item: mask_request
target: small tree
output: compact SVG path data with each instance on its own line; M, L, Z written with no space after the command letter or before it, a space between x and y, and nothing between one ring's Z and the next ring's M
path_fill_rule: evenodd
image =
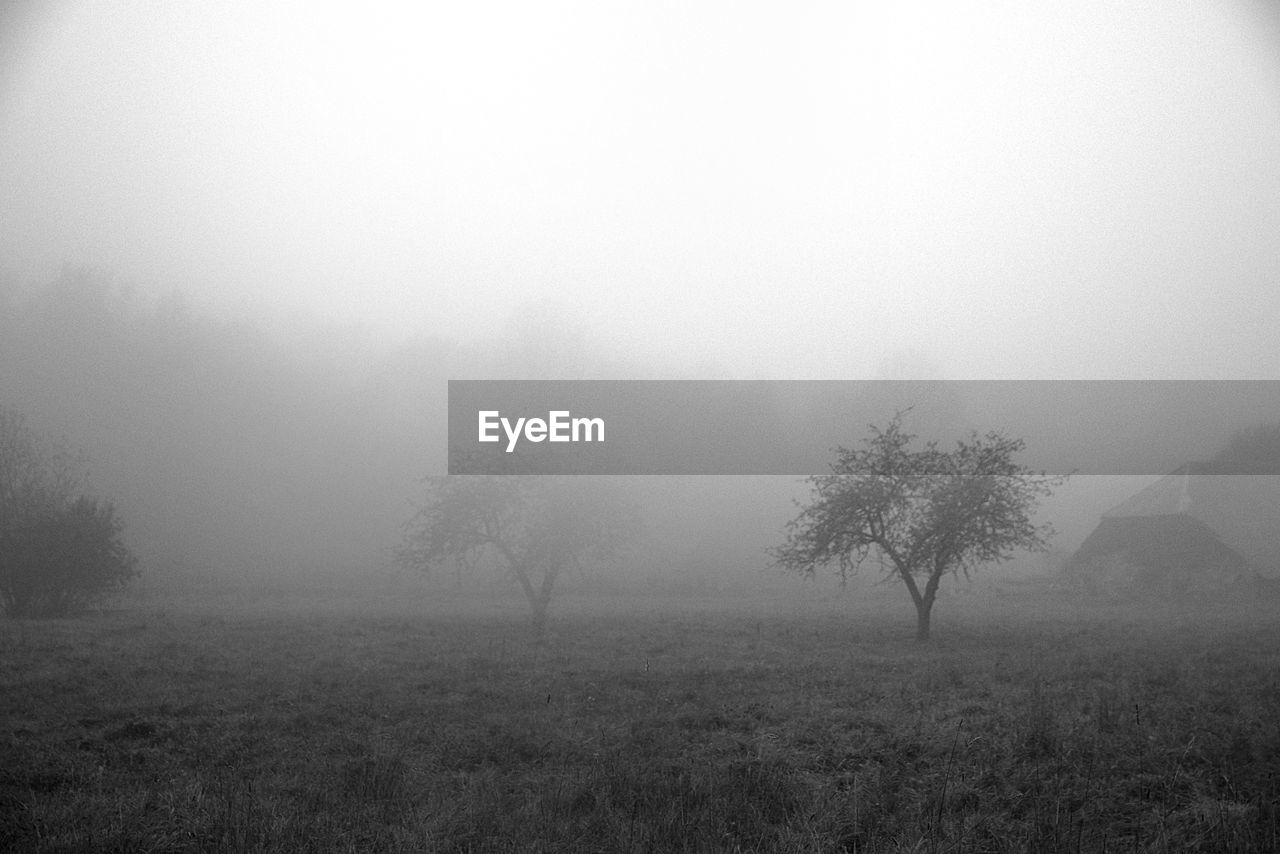
M1064 480L1029 471L1012 460L1025 443L994 432L960 441L952 452L943 452L933 442L916 451L909 448L915 436L902 430L902 413L898 413L884 430L875 427L861 449L838 448L831 474L809 477L813 490L811 501L788 526L787 541L773 552L777 566L812 576L817 566L836 563L842 581L868 559L876 560L886 577L898 576L909 591L917 612L917 640L929 638L931 611L944 575L970 572L980 564L1007 560L1016 549L1044 550L1051 528L1034 525L1029 517L1039 500Z
M450 563L458 570L474 569L486 554L493 556L516 578L530 605L534 633L541 636L555 585L563 570L582 566L588 559L605 557L637 534L636 513L612 483L593 477L558 478L541 476L445 476L428 478L428 497L407 525L396 559L401 566L428 571Z
M76 494L80 482L73 459L64 449L48 447L17 412L0 406L0 606L11 616L61 616L83 607L124 584L135 575L136 560L121 541L123 526L111 504Z

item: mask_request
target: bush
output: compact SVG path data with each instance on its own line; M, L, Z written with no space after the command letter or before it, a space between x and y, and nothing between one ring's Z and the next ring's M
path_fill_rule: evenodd
M9 616L59 616L79 610L128 582L136 573L136 560L122 542L123 525L111 503L77 494L79 483L70 455L59 449L49 450L20 414L0 406L0 605Z

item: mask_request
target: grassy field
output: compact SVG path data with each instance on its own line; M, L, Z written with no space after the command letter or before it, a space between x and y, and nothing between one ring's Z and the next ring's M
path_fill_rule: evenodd
M940 602L932 644L916 645L909 601L895 595L885 609L852 596L810 594L790 601L642 600L626 609L604 597L559 602L544 644L529 642L519 601L342 603L259 600L242 606L155 602L77 620L0 624L0 851L1280 851L1280 609L1273 603L1201 615L1090 614L1020 595Z

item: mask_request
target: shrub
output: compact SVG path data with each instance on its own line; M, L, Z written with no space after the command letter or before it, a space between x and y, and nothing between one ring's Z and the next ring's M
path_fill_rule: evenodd
M50 450L17 412L0 407L0 607L11 616L60 616L82 608L123 585L136 574L136 560L122 541L123 525L111 503L77 494L79 483L70 456L60 449Z

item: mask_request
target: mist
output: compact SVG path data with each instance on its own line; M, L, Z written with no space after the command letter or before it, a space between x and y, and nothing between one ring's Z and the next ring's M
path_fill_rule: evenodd
M148 586L171 590L234 586L414 584L391 568L390 556L429 476L446 471L446 380L453 378L686 378L695 372L678 364L646 365L612 351L571 314L548 304L513 314L490 340L459 340L438 336L388 342L361 325L299 323L286 334L248 318L221 318L192 308L179 291L154 300L107 273L66 267L38 289L7 289L0 349L0 389L6 402L87 454L95 489L119 504ZM644 548L581 579L621 588L669 586L729 590L771 587L783 582L768 556L808 489L800 472L790 476L628 478L647 532ZM1100 514L1154 480L1153 476L1090 475L1073 478L1038 513L1057 528L1052 550L1069 554L1090 531ZM927 385L946 399L942 421L925 414L913 424L923 440L940 439L967 405L954 394L965 385ZM1045 575L1043 559L1028 554L1005 571ZM1020 426L1050 437L1057 426L1051 410L1038 425L1028 414ZM868 436L867 426L849 421L841 443L853 446ZM911 401L892 399L872 413L881 424ZM1107 424L1114 400L1096 400L1096 422ZM1215 433L1198 440L1211 450L1227 439Z
M565 2L535 14L512 3L486 12L403 5L368 12L342 5L226 4L211 10L125 4L19 6L1 77L0 268L23 285L43 281L64 263L100 267L153 294L179 289L199 308L280 329L302 319L367 326L379 340L438 335L472 342L492 339L528 306L558 303L614 357L650 366L675 362L701 378L864 379L892 353L907 354L950 379L1270 378L1280 366L1268 331L1280 308L1276 288L1280 121L1275 18L1264 6L1235 3L1118 9L1104 3L998 11L968 4L910 11L876 4L810 5L784 15L766 8L594 9Z
M965 4L932 10L814 3L786 14L764 7L601 9L564 2L536 14L513 3L485 12L407 5L364 10L338 4L225 3L209 9L125 4L7 6L0 74L0 234L5 399L88 451L102 491L118 497L153 577L369 571L383 563L424 476L444 471L443 389L447 379L1272 379L1280 369L1272 333L1280 308L1280 106L1280 29L1270 7L1242 2L1120 9L1104 3L998 11ZM802 486L780 477L776 512L719 512L717 498L690 497L671 518L716 518L741 552L723 562L757 569ZM1036 445L1065 437L1039 412L992 424L973 406L959 414L979 428L1012 429ZM1214 451L1230 432L1219 422L1192 437L1177 423L1182 446ZM1062 512L1086 520L1114 504L1108 490ZM1059 525L1068 551L1090 525ZM941 421L917 423L922 439L939 438ZM856 444L867 426L857 422L839 441ZM727 507L748 491L725 485Z
M19 2L0 6L0 850L554 851L1277 850L1280 613L1274 541L1280 438L1280 17L1274 2L622 3ZM460 380L884 381L830 407L817 383L768 385L769 406L724 385L733 416L708 425L714 396L687 382L676 422L712 445L692 462L720 461L737 429L750 464L800 435L817 461L780 474L455 478L448 383ZM916 435L895 493L863 470L820 497L805 479L889 425ZM76 451L76 478L38 477L38 439ZM990 476L1016 462L1074 474L1042 497L1053 478ZM977 476L911 479L935 463ZM972 430L977 451L946 455ZM1141 528L1146 545L1111 549Z

